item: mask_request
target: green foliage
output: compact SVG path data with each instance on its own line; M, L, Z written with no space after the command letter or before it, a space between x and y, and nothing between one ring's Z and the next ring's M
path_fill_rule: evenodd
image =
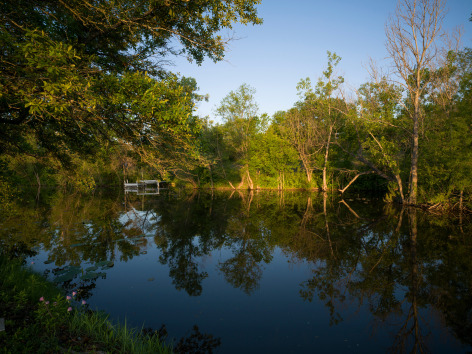
M250 169L255 172L256 177L262 175L266 177L266 181L256 181L256 184L264 187L279 188L283 187L282 177L298 167L298 160L296 150L285 141L276 131L272 125L264 134L259 134L254 140L251 145L249 160ZM275 184L267 181L268 178L271 181L278 181Z
M201 100L195 80L178 76L163 70L161 63L167 55L184 53L199 64L206 56L216 61L223 58L226 43L218 31L232 28L234 22L245 24L259 24L263 22L257 15L256 6L260 0L228 1L214 0L195 2L144 1L138 4L131 1L101 1L90 3L56 3L7 0L0 7L0 44L3 50L0 56L2 75L0 79L0 103L1 153L16 157L30 156L29 165L51 165L56 172L65 166L69 171L82 164L74 162L77 153L80 158L96 156L105 144L123 145L129 147L134 160L152 167L163 175L169 169L189 169L200 162L192 140L201 128L200 121L193 115L196 101ZM81 190L92 190L93 184L91 177L76 176L71 184ZM35 176L39 182L43 177L36 167ZM181 49L174 49L177 42L181 44Z
M242 120L250 120L258 115L258 107L254 97L255 93L255 89L246 84L242 84L236 91L230 91L227 96L223 98L216 110L216 115L221 118L225 123L228 122Z
M47 298L41 297L39 299L40 304L34 314L34 315L38 320L38 324L43 327L46 333L53 336L57 336L62 326L66 324L69 313L72 309L70 302L65 296L58 294L54 299L50 299L50 302ZM71 298L70 296L67 297Z
M13 215L15 211L15 201L18 197L18 192L16 188L9 182L0 176L0 214L3 217L7 217Z
M139 330L128 328L126 324L113 326L103 314L83 310L86 304L77 300L75 293L65 296L60 290L40 276L23 267L18 259L8 260L4 254L0 254L0 310L5 319L5 331L0 332L0 346L6 352L59 352L71 350L98 350L114 352L141 353L167 353L171 350L163 344L158 337L146 335L139 336Z
M425 111L429 118L425 138L420 146L424 156L420 161L420 171L422 175L419 192L422 200L433 204L437 203L455 205L459 201L460 193L468 197L472 188L472 143L471 116L472 92L471 88L472 82L472 53L469 48L450 57L450 68L441 75L447 75L448 87L456 86L456 92L454 96L448 96L443 87L439 87L431 96Z
M6 139L3 152L11 154L24 153L39 156L49 153L53 157L70 164L72 152L84 155L95 154L106 140L135 146L138 154L146 156L146 151L161 152L163 157L173 147L183 147L200 127L192 114L196 97L192 92L195 88L191 81L169 74L160 79L153 78L146 72L125 70L119 75L98 70L93 66L94 57L65 45L48 37L46 33L34 30L26 33L22 42L15 42L13 36L8 38L14 56L11 60L24 64L10 69L11 80L2 81L1 104L3 110L0 121ZM4 28L4 35L11 35Z
M2 300L0 304L0 309L5 319L5 325L6 331L0 332L0 346L10 352L22 352L27 351L34 352L40 351L56 350L58 345L57 340L54 335L50 335L44 331L41 323L36 321L43 320L37 311L37 305L41 296L53 297L59 292L51 284L47 284L40 276L23 269L19 260L8 260L5 254L0 254L0 293Z
M239 173L241 179L240 186L244 186L246 179L248 188L253 188L253 182L251 178L249 166L254 146L256 146L258 137L263 135L267 127L269 119L266 114L258 115L258 107L255 101L255 90L247 84L243 84L235 91L231 91L220 103L215 112L225 123L218 128L218 136L221 136L222 144L217 147L216 151L218 155L217 158L231 169ZM228 180L228 176L224 177Z
M322 72L322 76L318 80L316 85L313 89L310 78L302 79L297 85L298 94L302 101L309 101L317 98L332 98L333 93L340 88L340 84L344 83L344 79L342 76L334 77L336 65L338 65L342 58L335 53L327 52L328 61L326 70Z
M193 187L234 185L238 188L311 188L333 189L353 183L359 187L379 180L365 177L372 172L388 184L388 199L410 200L416 190L410 176L412 165L412 117L419 122L418 202L468 205L472 189L471 94L472 70L471 49L448 53L441 67L421 69L419 106L386 76L359 86L356 102L348 101L341 92L344 79L335 73L341 59L336 53L327 52L327 65L315 84L308 78L300 80L297 87L300 100L286 112L278 112L272 117L259 113L254 89L245 83L227 95L215 110L215 115L223 120L223 124L215 125L194 115L196 103L202 99L195 80L166 72L162 66L168 55L183 54L200 64L205 57L217 61L223 58L225 43L218 33L236 22L244 24L262 24L256 10L259 0L228 1L216 0L172 2L165 1L121 2L100 1L92 3L54 4L6 0L0 7L0 35L2 76L0 80L0 150L4 179L0 184L5 210L11 207L7 182L37 187L54 184L88 193L100 185L121 184L125 179L154 178L177 179ZM411 89L415 84L414 69L405 79Z
M394 201L405 197L410 165L410 126L409 117L401 107L409 104L407 99L403 102L402 90L388 81L385 77L376 82L366 83L359 88L357 101L353 104L332 96L343 82L342 77L335 77L334 70L341 58L328 52L328 66L316 86L312 87L310 79L301 80L298 87L301 99L291 110L275 114L269 127L260 124L252 89L246 85L241 86L238 91L232 92L223 100L216 112L226 121L222 126L207 127L200 139L202 150L208 161L206 167L198 172L203 181L219 184L221 180L238 181L235 170L239 170L239 178L244 180L247 170L257 186L264 188L299 188L325 185L334 188L348 185L353 177L374 173L379 177L355 179L356 184L368 189L384 185L389 191L386 199ZM463 132L468 131L467 114L462 113L459 120L458 112L470 111L469 96L470 70L466 52L450 55L451 64L431 74L437 77L455 76L459 90L455 102L449 104L448 121L441 122L438 97L442 94L440 90L431 88L431 105L423 107L425 113L432 116L424 126L424 133L431 142L427 148L424 140L421 147L425 155L420 161L420 192L425 199L432 198L435 194L447 192L451 196L462 190L465 203L468 189L468 154L471 150ZM293 171L299 171L301 166L308 178L303 182L299 181L289 187L287 183L281 184ZM456 141L454 147L442 148L438 154L437 138L432 136L434 131L450 135L442 141L449 143ZM456 159L447 151L458 151L459 140L463 142L463 157ZM458 181L460 175L462 189L448 182L453 174ZM428 155L437 159L443 155L441 164L428 162ZM425 188L433 175L438 184ZM322 177L315 171L323 171ZM448 190L441 192L442 186Z
M301 100L281 119L281 130L284 137L298 153L298 157L306 173L308 183L313 185L313 171L322 171L322 183L317 186L324 190L328 190L328 175L332 158L332 148L338 132L344 124L345 116L348 112L348 106L344 99L335 96L344 80L341 76L334 77L335 68L342 59L334 53L327 51L328 63L326 69L318 80L317 85L313 87L309 78L303 79L297 85L298 94Z
M231 91L221 102L216 111L216 115L224 121L222 131L230 157L233 161L237 161L241 160L240 164L245 164L248 157L251 142L257 134L263 130L265 120L258 116L258 107L255 101L255 90L246 84L242 84L236 91Z
M141 330L134 328L129 328L125 322L124 324L112 325L106 314L98 312L90 312L74 311L70 322L71 332L77 335L87 334L93 342L98 343L94 346L98 348L106 348L109 352L132 353L172 353L171 349L160 341L157 335L142 334Z
M86 47L86 52L97 55L96 61L99 67L117 72L128 66L139 68L151 64L149 59L153 54L162 57L175 51L169 48L172 42L181 42L181 52L200 63L206 56L214 60L221 60L225 49L225 42L218 32L224 29L231 29L235 22L246 24L261 24L263 20L257 17L256 5L261 2L257 0L230 1L212 0L197 2L190 1L174 3L163 1L143 1L137 4L131 1L100 1L86 4L76 3L54 3L54 7L47 3L32 3L28 1L4 1L0 9L4 15L3 20L13 34L21 34L22 29L30 30L35 29L48 33L52 39L67 42L71 45Z

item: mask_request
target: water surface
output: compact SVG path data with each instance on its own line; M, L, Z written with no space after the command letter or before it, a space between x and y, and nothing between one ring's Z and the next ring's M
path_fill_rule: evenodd
M209 334L198 344L219 353L262 352L284 353L341 352L377 353L386 351L405 352L463 353L472 350L472 259L471 222L466 216L456 217L433 215L414 209L403 209L374 198L324 196L316 193L286 192L234 192L216 193L161 191L159 195L126 194L117 191L86 196L51 193L18 207L17 215L2 219L0 241L5 248L19 252L33 252L27 262L36 270L55 280L68 291L78 290L91 308L107 311L112 318L134 326L158 329L165 325L169 341L190 335L196 325L200 334Z

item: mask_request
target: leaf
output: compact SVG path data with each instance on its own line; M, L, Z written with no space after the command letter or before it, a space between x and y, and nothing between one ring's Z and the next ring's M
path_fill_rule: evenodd
M111 268L115 265L112 263L113 264L101 267L101 270L106 270Z
M96 264L97 267L101 267L102 270L107 269L108 269L114 266L114 262L112 261L105 260L97 263Z
M98 278L101 275L98 273L92 272L88 272L81 276L81 279L84 280L90 280Z
M73 280L77 274L81 273L81 271L80 269L78 270L74 268L75 269L68 270L67 272L60 275L53 280L53 281L57 283L69 281Z

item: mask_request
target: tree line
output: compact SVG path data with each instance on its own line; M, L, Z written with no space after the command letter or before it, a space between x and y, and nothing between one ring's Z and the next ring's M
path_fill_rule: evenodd
M344 192L354 189L385 191L387 200L415 205L426 204L431 208L470 208L472 183L472 50L459 47L456 37L441 29L446 7L443 0L399 0L396 11L386 24L386 46L394 71L388 75L372 65L371 79L349 94L344 88L344 78L335 72L341 57L328 51L326 67L314 84L308 77L297 84L299 99L288 111L280 111L271 116L259 112L254 89L245 83L229 93L214 110L221 123L216 124L195 114L195 105L203 98L194 79L181 77L164 69L170 54L182 54L199 63L206 57L216 61L223 59L226 43L218 34L222 28L231 28L233 23L262 24L255 7L261 1L160 1L68 3L58 0L36 2L5 1L1 6L0 38L3 50L0 59L2 70L0 104L2 187L4 195L8 184L32 179L38 186L52 183L87 191L101 184L121 183L125 179L152 177L177 181L196 188L277 189L297 188Z
M309 79L301 80L297 86L300 99L290 110L277 112L273 117L255 114L254 90L245 84L224 98L216 112L223 120L222 124L204 126L200 139L205 153L211 161L207 169L201 168L195 176L195 185L227 180L231 188L314 188L324 191L336 190L343 193L352 188L384 190L389 201L395 199L405 204L428 203L434 205L464 207L472 187L471 171L471 77L472 51L467 49L448 53L446 67L439 67L433 72L427 70L429 88L422 88L421 106L415 108L408 91L384 76L380 76L360 86L353 97L348 97L340 88L344 78L333 74L340 59L336 54L328 52L328 65L314 86ZM232 185L231 178L240 180L239 185ZM414 156L415 149L421 152L420 158ZM236 170L237 176L227 176ZM418 122L414 123L417 110ZM247 103L240 104L245 98Z

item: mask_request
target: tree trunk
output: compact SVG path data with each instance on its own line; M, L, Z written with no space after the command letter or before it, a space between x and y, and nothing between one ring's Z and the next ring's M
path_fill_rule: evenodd
M401 203L404 204L405 200L403 190L402 182L401 178L399 174L395 174L395 178L399 189L400 199L401 197Z
M214 187L212 175L212 170L211 165L208 165L209 173L210 173L210 177L211 189L215 188Z
M123 164L123 186L126 182L126 178L125 167L124 162Z
M224 178L227 179L227 177L224 166L222 156L220 151L219 142L219 134L216 134L216 144L218 159L221 165L223 173ZM232 187L234 188L233 185Z
M307 180L310 185L311 185L312 179L312 177L313 171L312 171L308 169L306 169Z
M39 174L35 171L34 173L36 177L38 187L37 188L36 200L39 201L39 199L41 188L41 182L39 176Z
M242 179L240 183L239 182L237 189L239 189L237 190L242 189L243 186L246 179L246 173L244 173L242 177Z
M248 185L248 189L252 190L254 189L254 185L252 180L250 176L249 168L247 166L247 173Z
M336 258L334 254L333 245L330 236L330 232L328 219L327 212L327 196L328 196L326 192L324 192L323 195L323 212L325 219L325 223L326 235L330 250L333 258Z
M309 197L308 196L306 209L301 222L301 227L302 229L306 229L307 224L310 219L311 219L313 212L313 205L311 197Z
M41 187L41 183L39 175L36 171L34 171L34 175L35 175L38 187L39 190Z
M322 190L323 192L327 192L327 186L326 169L326 164L323 168L323 181Z
M411 162L410 187L409 204L413 205L417 204L417 194L418 172L418 162L419 146L418 142L419 136L419 98L416 94L415 101L415 111L413 119L413 130L412 143Z
M325 193L328 189L327 184L327 171L328 159L329 153L330 143L332 132L333 127L331 124L328 136L328 140L326 146L325 156L323 170L323 186L322 188Z

